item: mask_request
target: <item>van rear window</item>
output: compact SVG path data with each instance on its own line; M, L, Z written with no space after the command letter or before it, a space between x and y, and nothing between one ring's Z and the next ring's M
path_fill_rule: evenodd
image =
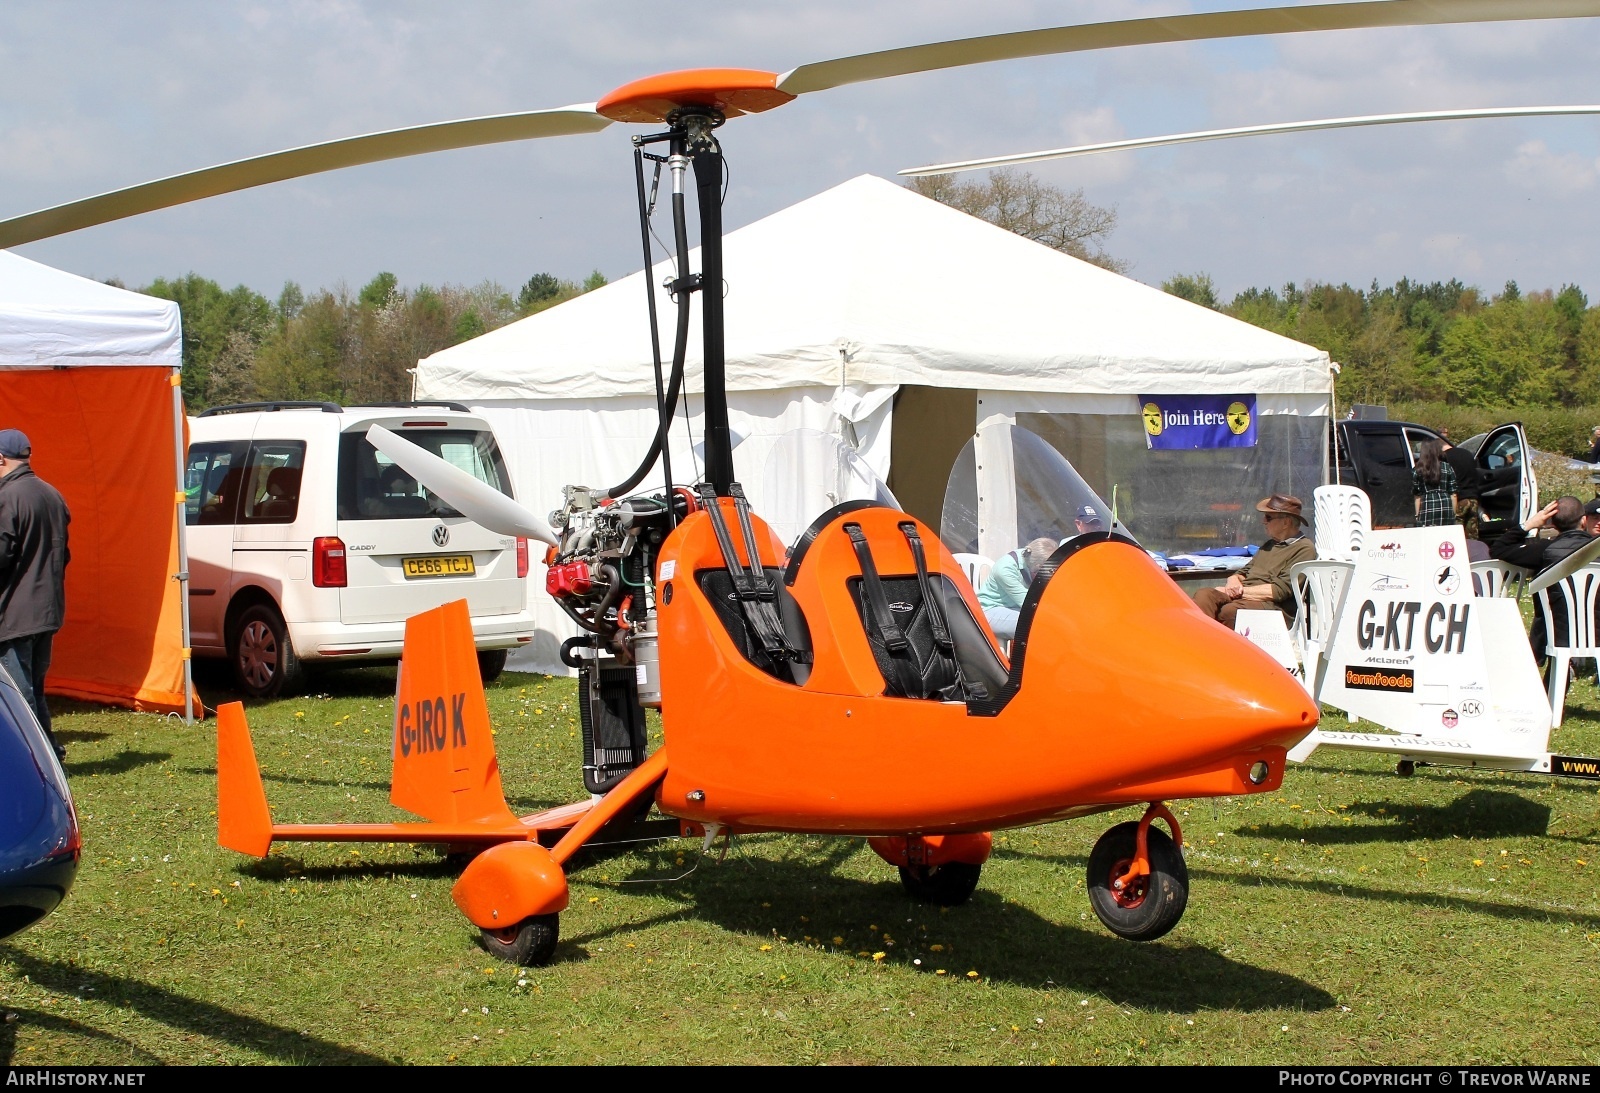
M341 434L338 477L337 515L340 520L390 519L455 516L461 515L367 442L364 432ZM485 430L402 429L397 431L406 439L509 496L509 478L493 434Z

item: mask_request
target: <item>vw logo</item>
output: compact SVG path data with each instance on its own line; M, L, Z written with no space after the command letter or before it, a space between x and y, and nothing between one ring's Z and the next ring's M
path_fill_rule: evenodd
M435 545L441 547L447 545L449 538L449 530L447 526L441 524L434 529L432 533L432 539Z

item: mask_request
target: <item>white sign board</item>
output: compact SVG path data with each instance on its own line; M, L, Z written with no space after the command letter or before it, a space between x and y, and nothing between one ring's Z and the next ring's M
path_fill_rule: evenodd
M1235 631L1264 651L1286 670L1297 677L1301 677L1300 665L1281 611L1274 609L1242 609L1236 613Z
M1454 526L1376 531L1367 541L1351 575L1328 655L1319 701L1399 732L1462 751L1509 757L1533 757L1543 754L1548 741L1550 710L1516 604L1512 600L1475 597L1462 529Z

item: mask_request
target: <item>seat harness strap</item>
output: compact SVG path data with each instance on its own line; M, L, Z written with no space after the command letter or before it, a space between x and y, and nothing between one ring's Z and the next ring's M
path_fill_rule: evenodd
M730 489L750 566L748 571L740 561L721 506L712 485L703 482L697 487L703 508L707 513L747 624L765 654L776 662L804 662L810 659L808 655L791 647L786 639L776 605L776 594L760 561L747 500L739 483L731 484Z
M868 623L877 633L895 663L903 694L907 697L922 697L923 688L908 638L895 621L877 571L866 536L858 523L846 523L842 528L850 538L862 572L863 597Z
M960 659L955 653L954 644L945 617L941 598L937 595L928 571L923 543L914 521L904 521L898 525L910 548L938 653L951 664L963 697L984 699L988 697L987 689L981 682L969 683L965 676Z

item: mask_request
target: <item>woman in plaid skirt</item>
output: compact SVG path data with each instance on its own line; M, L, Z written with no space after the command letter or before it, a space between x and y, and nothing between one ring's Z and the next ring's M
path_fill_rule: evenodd
M1443 446L1439 440L1428 440L1421 445L1412 474L1416 521L1418 527L1447 525L1455 522L1457 485L1454 470L1442 457Z

